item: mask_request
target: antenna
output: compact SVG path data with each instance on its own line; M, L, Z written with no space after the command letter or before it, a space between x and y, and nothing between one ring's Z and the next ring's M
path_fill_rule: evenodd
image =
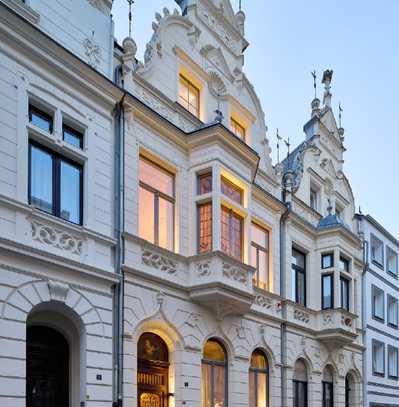
M277 145L277 160L279 165L280 161L280 142L282 139L283 138L279 135L279 131L277 127L276 131Z
M339 128L343 127L342 126L342 115L343 109L341 105L341 102L339 102Z
M129 12L128 16L129 20L129 37L131 37L132 21L132 5L134 4L135 0L125 0L128 2L129 6Z
M316 70L315 70L311 72L311 74L313 78L314 93L314 97L316 100L317 96L317 77Z

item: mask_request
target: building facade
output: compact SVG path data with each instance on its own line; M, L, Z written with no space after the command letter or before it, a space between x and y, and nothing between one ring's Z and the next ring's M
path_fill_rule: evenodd
M398 369L399 338L398 333L398 302L399 298L398 267L399 242L371 216L358 215L359 229L364 239L365 269L363 280L365 342L364 369L364 375L367 379L367 386L365 396L367 406L394 406L399 404Z
M228 0L179 0L179 10L157 12L143 61L138 60L135 41L128 36L121 45L114 42L110 0L72 0L70 4L40 0L0 0L0 156L0 363L0 406L94 406L197 407L281 406L308 407L359 406L367 402L363 353L368 337L363 335L368 312L362 305L365 265L363 252L365 234L360 233L352 190L344 172L344 131L336 122L331 105L332 70L323 73L324 99L311 102L311 115L304 127L304 141L273 167L262 103L244 72L244 53L249 44L245 36L245 13L235 12Z

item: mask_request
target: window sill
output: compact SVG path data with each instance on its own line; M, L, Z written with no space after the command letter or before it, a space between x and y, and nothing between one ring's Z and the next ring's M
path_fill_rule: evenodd
M385 378L385 373L381 373L373 371L373 376L384 378Z
M399 278L398 274L389 270L388 269L387 273L389 276L397 280L399 279Z
M30 7L24 3L20 0L0 0L1 1L8 7L13 11L15 12L31 23L34 24L38 24L38 23L40 19L40 14L35 11Z
M399 328L398 324L393 324L388 322L387 324L388 326L389 327L393 329L398 330Z
M374 315L371 317L376 321L383 324L385 323L385 319L378 317Z
M371 261L373 265L374 265L380 269L384 271L384 266L379 262L373 259L371 260L373 261Z
M399 377L398 375L394 376L388 375L388 379L398 381Z

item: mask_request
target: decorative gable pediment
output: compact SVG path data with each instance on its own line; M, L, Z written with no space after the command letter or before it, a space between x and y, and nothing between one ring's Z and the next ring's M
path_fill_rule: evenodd
M325 159L321 160L320 167L325 170L326 173L333 179L338 180L342 180L343 178L343 174L341 170L336 170L333 163L331 159L323 158Z
M211 45L207 45L201 49L200 53L206 60L205 70L208 71L213 70L217 70L225 77L230 81L234 81L234 78L224 56L220 48L216 48Z

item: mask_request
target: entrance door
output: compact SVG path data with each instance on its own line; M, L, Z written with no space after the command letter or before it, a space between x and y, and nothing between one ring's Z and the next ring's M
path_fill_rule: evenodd
M168 350L164 341L157 335L150 333L145 333L140 337L138 345L138 407L168 407L168 379L169 369Z
M58 332L50 328L41 326L33 326L27 328L27 375L26 389L27 407L69 407L69 347L67 342L63 336Z

